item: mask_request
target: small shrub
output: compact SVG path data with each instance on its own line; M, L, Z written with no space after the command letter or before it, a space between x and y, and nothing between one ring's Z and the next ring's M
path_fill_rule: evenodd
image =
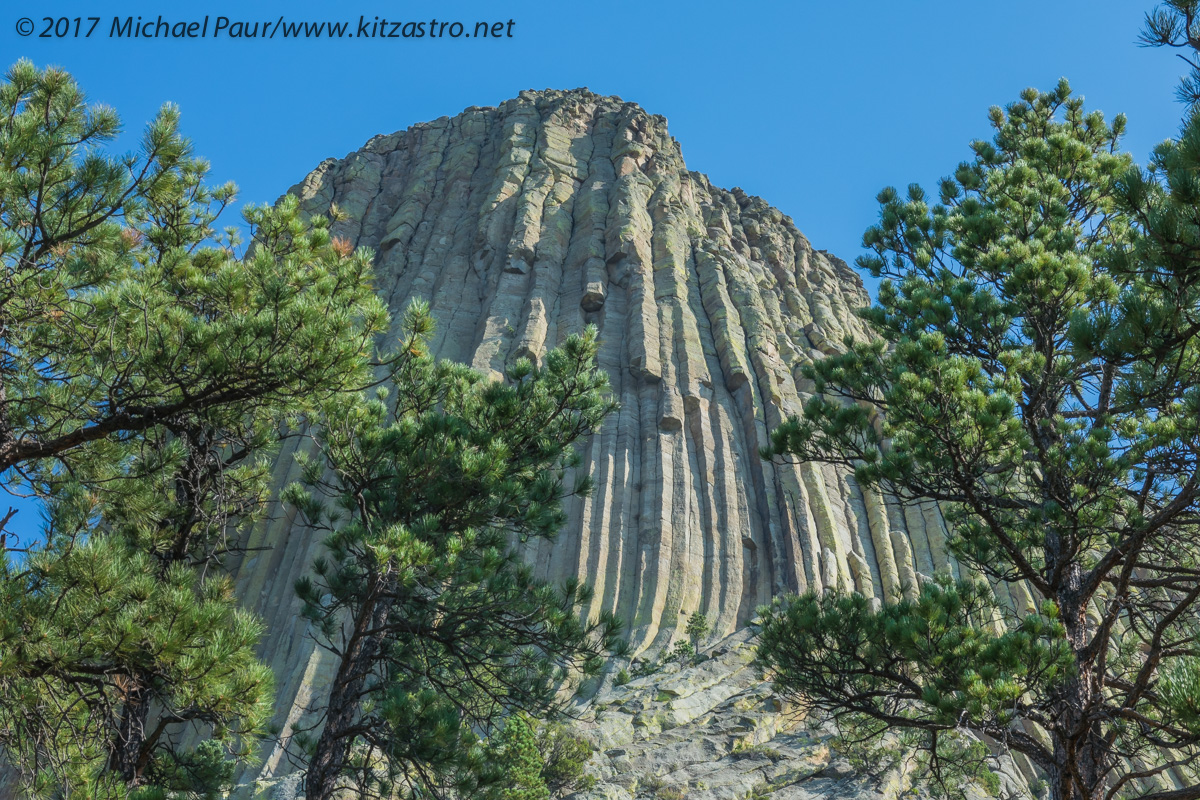
M689 618L685 631L694 648L698 651L700 647L700 643L708 636L711 631L711 626L707 616L696 610Z
M740 739L735 742L732 751L732 755L737 758L747 758L755 756L762 756L774 761L782 760L785 756L781 751L766 744L750 744L746 739Z
M682 666L695 661L696 652L694 646L688 641L682 640L676 643L671 653L671 658L677 661Z
M549 800L550 792L543 777L544 764L534 729L536 721L524 715L514 715L507 719L493 750L493 757L504 777L494 797L498 800Z
M651 660L647 659L639 662L633 668L632 677L636 678L645 677L652 675L659 671L660 665Z
M769 783L765 782L760 782L747 792L745 796L745 800L768 800L772 789Z
M645 790L657 795L658 791L665 788L665 783L657 776L648 776L639 782L639 790Z
M592 744L561 723L545 724L538 729L536 739L543 761L542 777L552 796L556 797L582 790L585 782L595 783L595 778L585 774L584 769L594 754Z

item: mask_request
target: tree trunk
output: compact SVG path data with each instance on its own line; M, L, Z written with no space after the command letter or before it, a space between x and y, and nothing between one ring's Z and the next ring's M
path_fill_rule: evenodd
M116 739L113 743L109 763L109 769L116 772L129 787L135 787L141 784L145 763L142 752L146 737L146 725L150 705L149 694L140 680L136 676L127 678L129 684L125 690L125 702L122 709Z
M305 800L329 800L337 786L339 776L343 774L355 736L350 730L357 720L362 689L371 671L380 647L380 636L367 634L368 630L377 630L386 620L391 604L377 595L374 600L366 602L354 619L354 628L342 654L338 670L331 689L325 715L325 722L306 775L305 784Z
M1063 689L1063 712L1058 719L1062 729L1053 732L1055 769L1051 787L1053 800L1100 800L1106 793L1106 778L1110 756L1109 749L1104 740L1102 726L1096 721L1084 720L1084 709L1088 692L1083 679L1074 678Z
M1052 800L1102 800L1107 790L1106 780L1112 756L1111 749L1105 740L1102 724L1088 713L1096 687L1092 671L1081 664L1077 674L1062 685L1057 698L1058 713L1055 728L1051 733L1054 745L1055 774L1051 781ZM1068 567L1058 601L1061 616L1069 643L1079 661L1090 640L1091 632L1081 591L1083 572L1082 565L1075 563Z

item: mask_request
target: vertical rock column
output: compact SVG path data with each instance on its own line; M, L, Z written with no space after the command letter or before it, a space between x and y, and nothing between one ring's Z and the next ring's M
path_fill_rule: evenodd
M904 509L825 466L767 464L758 455L770 431L813 390L800 376L801 365L839 350L846 335L866 336L852 310L869 302L858 276L837 258L813 248L788 217L758 198L716 187L703 175L688 170L663 118L617 98L580 91L527 92L494 108L475 108L373 140L341 160L326 160L292 190L309 214L326 214L334 204L346 214L334 233L378 252L376 286L397 317L415 296L428 300L437 321L434 351L499 377L515 357L538 358L589 323L601 330L600 360L621 406L582 447L582 465L596 485L590 498L570 500L570 522L555 541L538 543L527 553L546 578L579 577L597 588L590 612L612 609L624 622L635 650L668 646L685 616L699 609L713 619L715 636L733 632L775 593L833 586L861 591L884 601L913 591L919 573L947 567L943 527L933 509ZM320 548L311 534L284 513L251 534L252 552L234 568L244 598L267 622L266 656L280 678L279 724L294 722L313 684L328 679L328 666L314 649L291 588ZM296 477L288 451L275 469L280 487ZM267 774L285 768L274 755L265 765Z

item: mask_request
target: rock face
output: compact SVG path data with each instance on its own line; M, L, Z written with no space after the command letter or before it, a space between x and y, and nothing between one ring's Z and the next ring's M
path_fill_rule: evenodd
M620 687L607 682L597 696L582 707L577 729L598 747L591 768L598 781L592 790L572 796L571 800L632 800L636 798L686 798L690 800L891 800L921 795L908 776L896 768L877 776L860 775L827 745L828 730L816 720L803 720L797 709L784 707L752 664L754 653L752 632L745 628L704 650L701 662L680 667L672 663ZM1007 797L1027 798L1028 779L1007 763L1000 775Z
M310 213L347 212L334 233L378 252L377 289L399 313L414 296L427 299L438 322L434 352L497 375L519 355L536 359L590 322L602 333L600 361L622 406L584 446L582 463L597 487L589 499L572 501L569 524L557 540L528 553L547 578L579 577L596 587L592 610L613 609L624 622L636 652L657 652L682 635L681 621L698 609L714 622L714 640L737 633L761 603L781 592L838 585L881 599L913 590L918 575L951 568L937 511L900 507L828 467L770 465L757 455L770 429L799 406L810 387L799 377L801 365L841 348L844 336L865 333L852 310L869 302L860 280L841 260L813 248L788 217L758 198L713 186L705 176L688 170L664 120L622 100L580 90L528 92L495 108L477 108L375 139L342 160L326 160L292 190ZM265 653L278 677L280 725L292 724L331 668L306 635L292 588L318 551L319 542L283 515L250 538L251 551L234 569L244 598L269 625ZM704 664L729 666L710 683L724 687L684 712L677 701L646 705L629 718L640 733L607 732L603 771L615 797L631 796L638 786L624 777L663 757L632 743L689 724L723 705L733 709L724 748L737 733L738 703L766 701L760 682L747 677L744 646L731 639L724 656ZM677 745L694 751L678 763L726 759L747 774L762 760L761 781L776 781L786 765L763 754L722 754L682 731ZM789 733L788 744L813 767L806 781L835 780L819 743ZM628 696L623 710L602 714L599 726L643 702L633 684L601 704ZM284 774L290 768L276 751L262 765L261 778ZM280 486L297 477L285 451L275 476ZM701 797L745 796L746 786L734 782ZM705 779L688 772L692 790Z

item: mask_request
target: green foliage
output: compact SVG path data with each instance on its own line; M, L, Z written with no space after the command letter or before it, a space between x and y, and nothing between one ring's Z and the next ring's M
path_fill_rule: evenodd
M547 354L542 367L520 359L511 366L506 381L491 381L463 366L433 359L424 345L432 326L425 304L414 301L407 312L392 396L364 399L340 398L328 405L318 441L323 458L306 463L303 485L292 486L285 494L313 527L327 532L326 553L297 587L304 611L340 663L323 715L325 724L311 758L306 787L310 798L326 798L347 775L346 758L354 746L367 746L385 763L390 778L428 787L444 781L463 787L484 779L475 732L487 733L504 715L522 712L551 715L563 700L558 689L567 678L599 674L606 650L618 647L618 623L609 613L587 622L579 614L591 591L573 580L557 586L538 581L515 549L527 541L554 537L566 519L562 497L589 491L587 479L565 486L567 470L579 462L573 443L593 430L614 405L605 398L607 378L595 368L596 332L592 327Z
M637 787L640 793L644 791L649 791L655 794L665 787L665 782L657 776L652 775L640 780Z
M692 663L696 657L696 651L692 644L686 640L681 640L676 642L670 654L670 658L676 661L682 666Z
M9 70L0 88L0 465L7 490L41 497L49 511L39 539L20 541L0 529L0 744L32 794L120 797L152 780L176 788L183 774L214 777L216 750L183 751L177 743L185 727L211 734L224 758L242 759L263 727L271 699L271 674L254 656L262 626L239 608L219 566L237 547L236 529L260 519L267 499L269 460L282 428L297 424L332 394L358 390L372 381L372 342L388 325L386 310L370 289L370 256L333 237L324 218L303 219L295 198L245 212L246 247L235 230L216 231L217 217L235 198L235 186L205 184L208 167L178 130L179 110L167 105L148 126L137 152L119 157L105 152L121 128L114 110L89 104L69 74L21 61Z
M829 741L830 745L858 774L880 778L893 769L908 772L920 778L920 790L924 795L937 798L960 798L974 795L1015 800L1013 795L1003 790L998 769L1001 765L995 752L964 729L932 731L901 727L889 727L865 715L846 714L838 720L838 734ZM974 790L970 793L963 792L968 785Z
M749 758L757 756L761 756L769 759L772 761L778 761L784 759L784 754L779 750L764 744L753 744L745 739L740 739L735 742L731 752L735 758Z
M1165 703L1182 726L1191 731L1200 731L1200 659L1192 655L1173 660L1163 672L1159 687Z
M643 659L633 665L633 669L631 674L633 678L637 678L646 677L657 673L661 669L661 665L652 659Z
M770 783L764 781L758 783L749 790L744 796L745 800L769 800L772 790Z
M259 732L271 713L273 675L254 655L262 624L236 606L230 579L216 576L200 581L184 564L173 564L163 576L152 559L129 548L115 537L96 537L65 553L34 552L24 570L34 583L20 605L24 625L22 647L5 665L4 693L14 702L3 717L14 738L10 746L18 755L36 747L67 760L60 768L79 777L101 755L113 733L106 728L108 715L119 717L131 706L150 697L177 717L217 726L216 735L233 746L244 747L243 737ZM170 749L149 748L148 778L161 769L174 769L183 754ZM76 676L116 664L122 671L104 681L88 684ZM38 654L31 667L16 658ZM29 680L22 672L37 671L42 680Z
M698 651L701 643L711 632L711 626L707 616L699 611L695 611L689 618L685 630L686 635L688 636L694 649Z
M1138 171L1118 148L1125 121L1086 111L1064 81L1047 94L1028 89L1017 103L990 111L995 137L972 143L973 157L942 182L936 203L919 186L880 192L880 223L865 233L862 266L882 279L876 305L862 312L879 338L846 342L847 351L804 367L817 389L802 411L774 432L764 455L835 464L852 470L863 485L880 485L901 502L935 501L945 517L962 577L907 587L877 613L858 595L812 592L765 609L761 659L783 692L836 717L849 741L879 745L890 728L921 748L920 763L942 791L956 791L964 779L991 781L982 735L1032 759L1060 800L1114 795L1168 770L1171 758L1199 758L1191 663L1200 629L1200 337L1200 121L1191 120L1179 140L1156 149L1151 172ZM1000 602L973 575L1017 587ZM1031 592L1036 613L1007 601ZM884 410L882 425L871 420L870 406Z
M1196 0L1168 0L1147 13L1139 40L1144 46L1163 47L1195 51L1200 38L1197 34L1200 27L1200 2ZM1181 79L1177 91L1177 97L1194 108L1200 100L1200 64L1194 59L1194 52L1186 56L1181 55L1190 67L1188 74Z
M759 646L760 659L776 668L775 679L795 691L803 699L832 696L854 696L860 704L870 703L877 716L900 724L913 719L949 731L964 717L999 729L1016 720L1017 701L1028 692L1046 691L1075 669L1074 659L1052 603L1042 613L1027 615L1013 628L996 633L988 623L995 601L986 583L944 579L924 586L916 601L902 600L873 613L867 599L858 594L812 593L780 600L762 611L764 624Z
M386 324L386 309L370 290L370 253L352 253L330 234L326 219L301 220L295 198L285 198L278 207L248 210L251 251L239 251L237 232L212 228L219 214L236 196L233 184L212 188L203 183L208 168L178 131L179 110L167 105L149 125L138 154L110 158L101 151L119 132L119 120L111 109L90 106L66 72L37 69L23 60L9 71L1 88L0 257L4 262L5 301L0 312L6 362L4 441L0 441L0 469L45 464L30 476L39 488L51 487L66 468L114 459L113 436L149 430L172 418L209 412L228 422L247 410L312 408L331 385L345 390L360 387L364 376L363 354Z
M217 742L209 740L200 743L194 751L178 753L171 761L161 763L156 773L150 778L155 787L142 793L150 800L155 790L164 794L164 800L224 800L233 787L237 761L226 757L224 750ZM131 795L130 800L142 800L142 795Z
M625 668L620 668L614 678L613 682L614 686L623 686L629 683L632 679L630 674Z
M584 791L594 785L595 779L585 773L585 767L592 757L594 749L588 740L576 734L565 724L552 722L540 724L537 729L537 746L542 758L542 777L552 796L561 797L576 791Z
M531 721L522 715L514 715L507 720L500 734L496 757L501 777L500 789L496 794L497 800L549 800L551 795L543 776L543 762Z

